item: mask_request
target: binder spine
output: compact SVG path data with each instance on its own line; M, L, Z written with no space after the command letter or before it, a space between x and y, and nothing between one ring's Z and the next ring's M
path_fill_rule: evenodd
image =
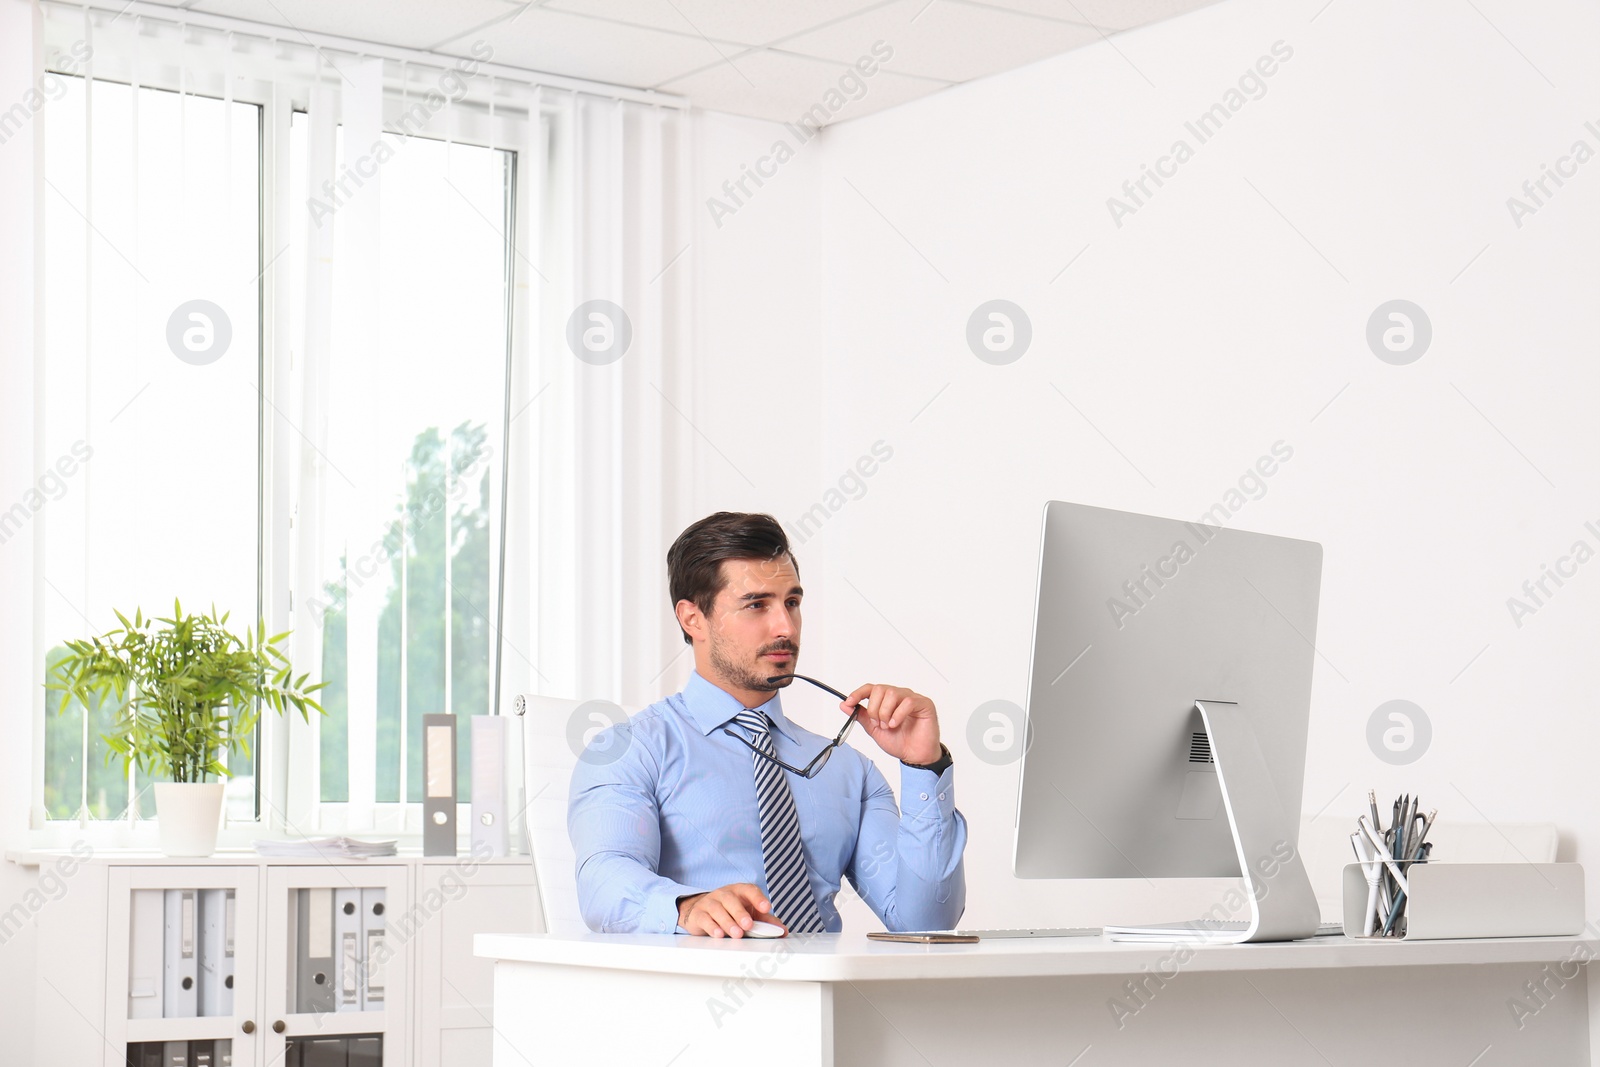
M334 893L337 979L334 995L336 1012L361 1011L362 990L362 890L354 888L340 888Z
M237 911L236 890L226 889L223 893L221 984L218 1015L232 1016L234 1008L235 958L235 946Z
M507 720L497 715L483 715L470 718L472 732L471 829L472 853L501 857L508 855L508 832L506 794Z
M131 892L130 915L129 1019L161 1018L164 1014L165 906L164 892L159 889L136 889ZM154 1067L159 1067L160 1050L157 1046L154 1050Z
M163 1015L168 1018L190 1018L196 1016L198 1008L197 908L196 891L191 889L165 890L165 914Z
M297 937L295 999L296 1011L300 1013L322 1013L335 1011L334 965L333 890L327 887L297 890Z
M361 1011L380 1011L385 1009L386 964L388 960L386 906L386 893L381 887L361 890L361 952L364 965Z
M456 793L456 718L452 715L424 715L424 811L423 852L425 856L457 856Z
M199 891L200 918L198 1015L208 1017L232 1015L232 912L233 890L216 888Z

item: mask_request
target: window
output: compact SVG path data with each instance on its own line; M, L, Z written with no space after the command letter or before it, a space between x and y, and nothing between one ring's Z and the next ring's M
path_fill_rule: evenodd
M260 109L256 106L120 84L63 76L61 97L51 103L45 163L45 363L42 381L45 497L32 519L44 552L41 587L43 668L63 654L58 642L115 627L114 610L167 616L178 598L187 610L221 609L241 628L257 619L260 530L258 451L261 362L259 306ZM143 784L106 760L107 708L61 707L61 693L46 694L43 805L49 819L114 818L125 812ZM235 760L229 812L247 817L254 807L253 764Z
M377 211L351 211L348 186L337 199L310 185L312 119L299 110L311 79L301 70L298 91L256 90L253 102L67 75L50 111L45 153L46 371L41 386L48 456L59 456L32 512L44 546L40 683L66 640L114 628L114 610L165 616L177 597L186 610L222 609L238 630L292 602L292 627L316 635L293 665L323 682L324 717L313 717L309 744L279 746L316 761L314 820L294 822L293 830L417 829L421 785L421 715L446 711L466 717L492 711L502 452L512 266L506 244L514 203L516 153L450 138L383 133L382 180L369 186ZM142 781L106 761L110 707L82 708L52 692L43 698L42 810L48 820L104 820L155 813ZM290 806L254 775L263 730L250 755L233 759L228 819L245 823ZM333 265L325 300L308 300L313 243L331 241ZM470 781L471 732L462 724L459 780ZM483 120L440 115L442 131L474 130ZM281 257L289 279L275 291L263 278ZM283 380L294 398L317 393L317 405L281 404ZM9 537L20 517L0 518L0 538ZM266 135L278 106L285 136ZM291 209L274 220L268 207L279 200ZM263 322L285 331L276 348ZM108 46L95 59L117 69ZM322 348L302 340L323 328Z
M683 651L669 615L630 609L632 590L659 589L675 491L667 474L688 468L693 449L687 324L692 272L691 131L679 103L658 94L560 83L494 66L492 47L475 41L470 58L353 56L334 44L194 10L121 12L41 2L44 64L66 88L31 120L44 126L44 374L38 379L42 478L38 499L0 515L0 542L23 521L39 536L37 680L61 641L110 629L113 610L228 610L239 627L264 617L272 630L290 629L294 668L324 682L325 717L264 717L253 759L238 759L227 811L247 841L258 820L296 832L420 830L421 715L503 712L517 693L581 694L638 703ZM60 708L38 689L37 808L48 820L117 818L144 786L104 766L105 709ZM583 358L566 333L575 310L600 299L622 309L628 342L608 361ZM469 780L471 730L460 730L459 780ZM131 834L109 826L101 839L120 844Z
M304 549L318 553L322 582L308 613L322 622L323 719L320 724L320 798L356 806L421 801L421 716L447 711L463 717L491 712L495 589L491 553L500 482L500 445L508 338L506 307L509 266L503 234L509 231L514 154L504 150L384 133L378 212L379 277L355 278L345 248L348 215L327 195L312 197L306 188L309 118L295 115L291 133L291 204L317 203L305 225L333 227L335 269L326 455L317 484L301 484L298 497L321 496L320 537ZM377 367L341 357L354 346L348 332L358 328L339 297L355 285L375 285L378 305ZM464 723L458 734L459 781L469 781L471 733ZM291 242L295 293L304 292L304 250ZM296 310L293 336L304 335L304 302ZM349 196L374 195L366 186ZM341 155L334 172L347 171Z

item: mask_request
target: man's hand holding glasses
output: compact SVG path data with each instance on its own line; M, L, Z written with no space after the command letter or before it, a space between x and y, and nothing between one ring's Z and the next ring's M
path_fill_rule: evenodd
M793 773L809 779L820 773L835 749L842 744L852 725L859 719L882 750L908 764L923 765L938 761L942 754L936 708L929 698L906 688L874 684L863 685L847 695L815 679L797 674L772 676L769 683L778 683L787 678L800 679L818 687L841 699L840 710L849 717L835 738L804 767L796 767L763 752L740 734L725 728L724 733L742 742L758 755Z
M867 683L857 688L841 704L841 710L847 712L860 706L860 723L883 751L909 764L931 764L941 758L940 732L935 705L930 698L906 688Z

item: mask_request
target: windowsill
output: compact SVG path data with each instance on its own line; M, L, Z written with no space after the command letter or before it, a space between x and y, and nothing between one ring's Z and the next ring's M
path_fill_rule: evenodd
M159 828L154 819L144 818L135 823L123 821L92 821L82 826L71 820L54 821L5 843L7 856L37 853L64 854L86 845L97 855L143 855L160 856ZM422 834L418 831L351 830L327 829L308 834L274 832L256 823L230 824L220 831L217 840L217 855L245 854L254 857L253 844L259 840L294 841L316 838L347 836L358 840L394 841L400 856L421 856ZM468 856L471 848L470 835L462 834L458 840L458 856ZM457 825L468 826L464 818Z
M480 863L525 864L532 861L527 853L513 853L507 856L482 858L474 855L470 841L459 841L456 856L423 856L421 840L397 840L397 855L371 858L279 857L260 856L250 845L220 845L210 857L169 857L155 845L95 845L80 837L70 845L19 844L4 851L4 860L23 868L38 868L70 856L78 862L192 866L202 865L269 864L276 866L327 865L439 864Z

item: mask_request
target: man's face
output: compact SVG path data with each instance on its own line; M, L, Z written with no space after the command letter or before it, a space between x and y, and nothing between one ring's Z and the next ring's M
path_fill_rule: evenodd
M773 691L791 683L789 677L775 683L767 680L778 675L790 675L796 670L800 642L802 589L792 561L787 554L772 560L724 560L721 565L724 582L707 620L710 661L725 682L746 690Z

